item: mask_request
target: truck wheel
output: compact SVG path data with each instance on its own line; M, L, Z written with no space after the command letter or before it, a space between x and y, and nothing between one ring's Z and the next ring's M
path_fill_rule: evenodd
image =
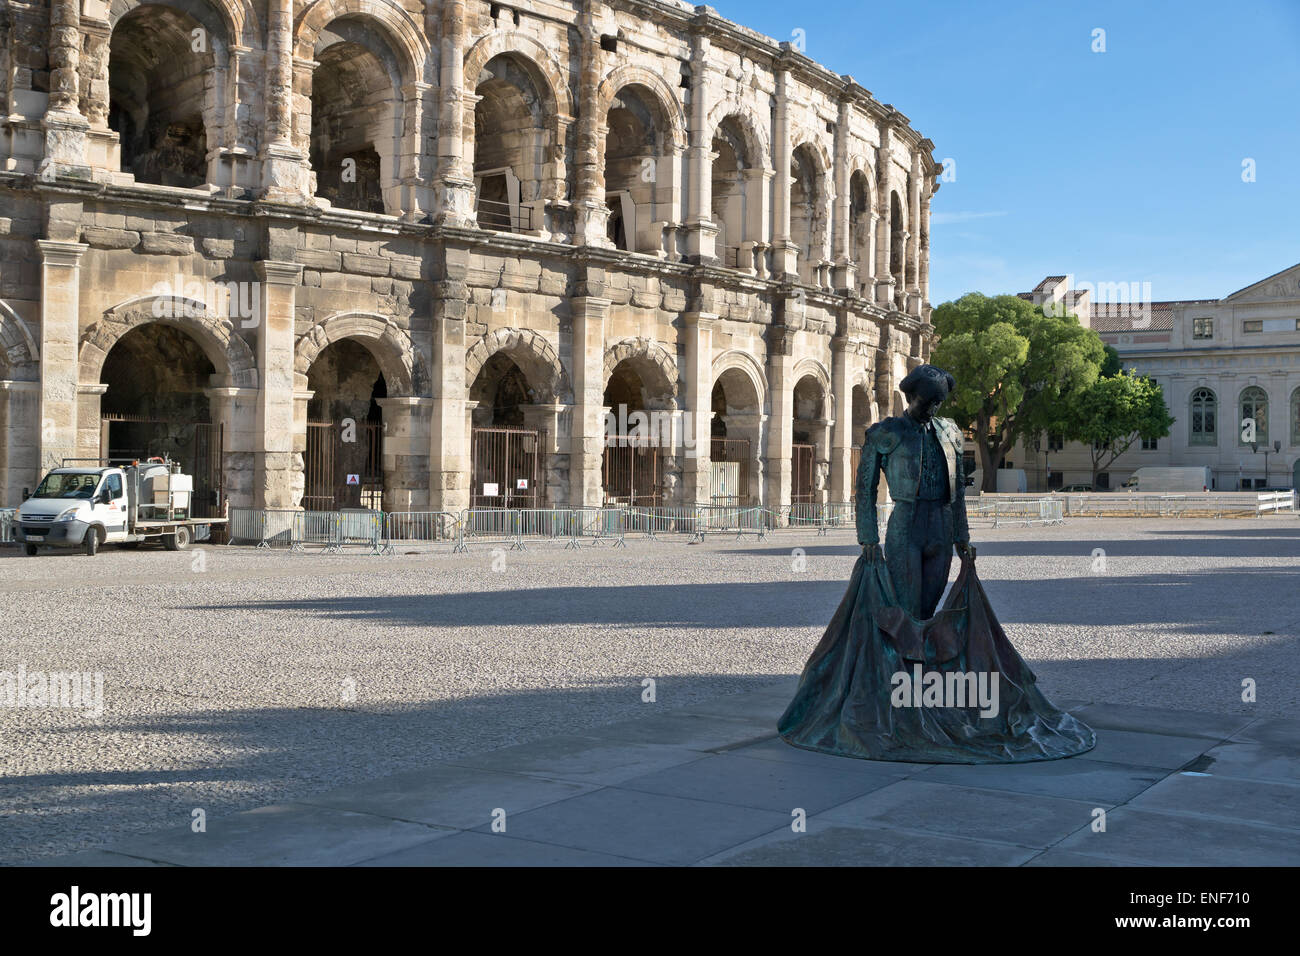
M99 543L99 538L97 530L92 527L87 530L83 543L83 549L88 556L96 556Z
M164 535L162 540L165 548L172 551L183 551L189 549L191 542L191 532L188 527L182 526L177 528L174 534Z
M37 556L38 550L37 545L32 543L27 543L25 546L25 552L27 556Z

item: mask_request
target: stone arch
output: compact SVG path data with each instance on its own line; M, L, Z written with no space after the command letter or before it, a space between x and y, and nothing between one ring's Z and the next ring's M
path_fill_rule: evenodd
M390 397L413 397L422 395L429 390L430 378L424 358L414 346L408 334L391 320L378 314L349 311L335 314L318 323L298 339L295 348L294 370L295 388L306 388L308 372L313 362L328 345L346 338L360 342L373 355L384 377Z
M731 349L717 356L712 363L712 376L715 383L728 370L735 369L747 377L754 389L758 399L758 407L762 409L768 406L766 373L758 360L748 353L737 349Z
M607 385L617 366L622 362L629 359L639 360L638 365L642 368L654 369L653 375L659 381L652 383L660 388L668 399L670 408L675 408L679 389L677 365L674 356L665 348L653 340L642 337L623 339L605 350L603 382Z
M294 25L295 55L304 60L313 60L314 48L322 31L333 21L344 17L365 20L375 25L391 45L398 58L404 84L424 80L430 69L430 49L420 27L406 10L391 0L317 0L299 13Z
M833 403L831 387L831 378L826 366L815 358L807 357L797 362L794 366L790 380L796 383L808 375L815 378L823 390L827 409L833 408Z
M211 314L203 303L196 300L167 295L147 295L131 299L105 311L101 320L87 328L81 335L79 353L79 383L98 384L107 353L125 333L148 323L161 323L180 329L193 337L218 371L235 388L254 388L258 387L258 375L252 351L228 319Z
M27 323L6 303L0 300L0 367L6 371L14 370L25 365L34 365L39 362L39 349ZM32 369L38 374L38 369Z
M225 43L238 44L254 48L260 46L261 29L254 5L248 0L111 0L107 18L110 30L126 15L141 6L158 6L169 7L189 14L196 21L211 31L219 22L220 28L216 37Z
M512 30L497 30L480 38L465 54L463 78L463 88L470 93L477 87L479 76L484 66L494 57L501 54L511 54L527 64L540 80L538 91L548 98L547 113L572 118L574 111L565 71L551 51L531 36Z
M764 124L758 122L750 110L732 101L724 101L715 105L706 122L706 127L710 132L710 136L717 136L721 126L727 119L734 119L737 127L741 134L747 154L746 159L751 168L770 168L769 158L770 154Z
M569 378L555 349L539 332L527 329L505 328L489 332L466 351L465 388L470 389L487 361L498 352L505 352L518 367L535 391L538 404L573 404L573 396Z
M625 64L610 72L600 84L597 95L597 115L603 117L608 113L617 94L625 88L631 86L644 88L652 97L667 123L667 128L659 131L665 138L667 146L684 149L687 145L687 122L681 102L661 76L643 67L631 64Z

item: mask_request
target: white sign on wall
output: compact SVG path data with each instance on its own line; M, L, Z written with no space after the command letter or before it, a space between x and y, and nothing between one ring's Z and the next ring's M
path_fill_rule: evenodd
M497 483L483 483L483 496L488 497L499 496L499 488Z
M360 476L357 474L348 474L346 477L346 482L347 486L360 485Z

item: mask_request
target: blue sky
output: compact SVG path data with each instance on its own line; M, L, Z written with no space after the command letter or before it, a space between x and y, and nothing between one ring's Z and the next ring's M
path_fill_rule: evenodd
M800 4L770 0L721 0L712 4L720 14L782 41L803 29L807 55L838 73L851 75L880 101L893 104L936 144L935 158L955 160L956 180L942 184L932 207L931 301L937 304L970 291L993 293L1027 291L1048 274L1073 274L1077 281L1149 283L1153 299L1218 298L1300 261L1300 0L936 0L906 3L829 0ZM1243 159L1255 160L1255 182L1242 182ZM1105 53L1091 51L1096 28L1105 29Z

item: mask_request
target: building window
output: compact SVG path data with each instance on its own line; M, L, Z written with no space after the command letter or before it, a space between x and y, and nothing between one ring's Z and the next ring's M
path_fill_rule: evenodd
M1217 415L1217 399L1213 391L1207 388L1198 388L1191 395L1189 445L1217 445L1216 419Z
M1158 439L1154 438L1142 438L1141 443L1141 449L1144 451L1154 451L1158 450Z
M1267 410L1267 396L1263 389L1253 385L1242 391L1240 401L1241 434L1238 443L1245 446L1252 443L1246 439L1253 432L1253 441L1264 446L1268 443Z
M1061 452L1064 448L1064 439L1062 433L1054 433L1048 432L1048 450L1051 452Z
M1300 386L1293 391L1290 404L1291 410L1291 444L1294 446L1300 446Z
M1243 323L1242 329L1244 333L1258 333L1263 331L1263 324L1262 320L1244 320Z
M1206 317L1193 319L1193 339L1213 339L1213 318Z
M1106 491L1110 490L1110 480L1108 472L1099 472L1096 477L1096 482L1095 491Z

